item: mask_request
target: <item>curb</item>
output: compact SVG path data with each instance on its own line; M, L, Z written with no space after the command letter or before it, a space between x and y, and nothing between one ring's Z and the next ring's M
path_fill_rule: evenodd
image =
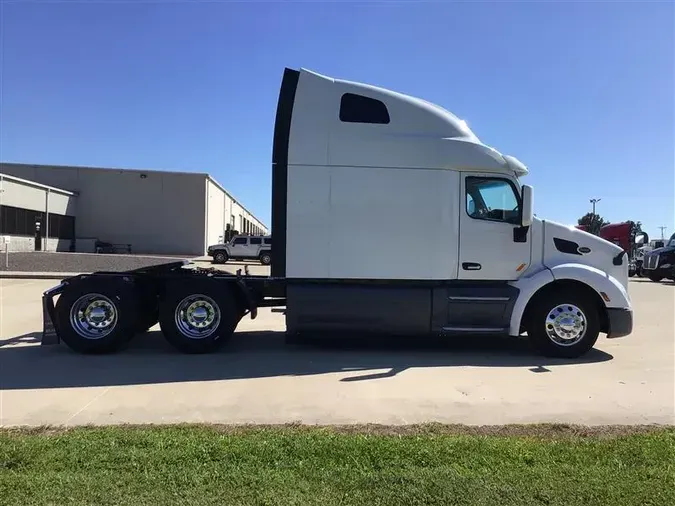
M76 276L80 274L86 274L88 273L50 272L39 273L31 272L0 271L0 279L15 279L38 280L62 280L69 277Z

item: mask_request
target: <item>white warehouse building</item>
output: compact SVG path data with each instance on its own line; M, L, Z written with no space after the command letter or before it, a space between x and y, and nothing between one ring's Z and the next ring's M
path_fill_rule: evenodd
M111 244L133 253L203 256L209 244L219 243L230 230L245 234L268 234L268 228L208 174L163 171L0 163L0 236L10 237L9 251L34 250L95 252L97 242Z

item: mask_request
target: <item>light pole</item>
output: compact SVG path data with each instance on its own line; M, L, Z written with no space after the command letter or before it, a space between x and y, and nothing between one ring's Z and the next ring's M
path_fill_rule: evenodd
M600 199L602 198L594 198L589 200L592 205L592 212L594 216L596 213L596 203L602 200Z
M656 227L660 229L661 233L661 239L664 239L664 230L668 228L665 226L659 226L661 227Z

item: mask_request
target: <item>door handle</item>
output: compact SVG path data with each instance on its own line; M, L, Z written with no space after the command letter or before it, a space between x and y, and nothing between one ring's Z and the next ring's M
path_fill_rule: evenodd
M478 263L470 262L463 262L461 267L465 270L480 270L482 266Z

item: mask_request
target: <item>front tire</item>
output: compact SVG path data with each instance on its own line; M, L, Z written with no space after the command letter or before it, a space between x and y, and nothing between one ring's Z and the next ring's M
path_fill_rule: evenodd
M259 259L262 265L270 265L271 263L271 254L268 252L263 252L262 254L261 252Z
M72 349L80 353L93 354L100 354L116 352L125 347L138 331L138 312L140 305L140 297L134 285L121 279L111 278L109 279L85 279L70 286L59 298L56 305L56 321L61 339Z
M653 282L658 282L662 281L663 277L664 276L653 274L651 274L647 277Z
M161 329L168 342L181 352L191 354L211 353L223 346L231 337L244 312L241 306L227 287L221 286L210 280L192 280L172 284L167 287L159 305L159 321Z
M213 263L218 264L223 264L227 262L229 258L229 256L226 251L216 251L214 254L213 259Z
M528 322L528 336L533 346L542 354L547 357L578 358L590 350L597 341L600 330L600 318L598 305L592 298L582 293L569 290L561 292L550 293L535 303Z

